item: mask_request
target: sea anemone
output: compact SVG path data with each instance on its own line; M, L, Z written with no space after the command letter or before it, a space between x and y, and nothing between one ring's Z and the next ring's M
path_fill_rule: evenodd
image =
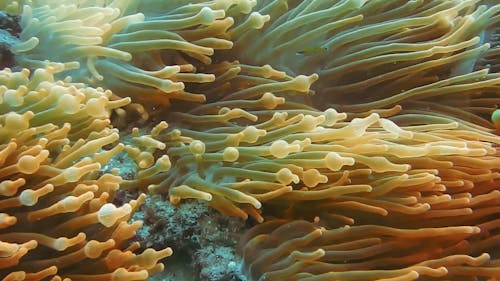
M243 260L243 271L250 280L471 280L479 278L499 279L500 198L499 119L500 88L498 40L500 5L478 0L272 0L78 1L50 0L35 2L21 9L21 42L11 47L20 65L28 68L43 67L29 82L27 69L19 75L27 86L7 85L1 96L7 105L4 119L16 113L31 122L23 127L67 126L53 116L72 113L79 117L76 131L63 136L65 147L40 160L42 165L89 166L89 181L101 173L117 178L118 171L105 172L100 167L122 150L134 161L136 170L113 187L167 195L171 204L182 204L183 200L198 199L226 215L240 217L255 225L242 237L239 247ZM51 85L55 82L61 89L61 105L42 112L32 84ZM170 254L166 249L156 254L145 270L153 274L161 267L156 260ZM42 150L50 132L43 131L36 137ZM129 113L140 109L140 121ZM17 180L9 174L3 178L4 182ZM23 258L15 270L24 268ZM18 8L13 2L2 7ZM99 145L84 145L104 139ZM126 222L132 210L121 217ZM98 151L105 156L90 156ZM19 196L18 192L3 196Z
M140 254L134 254L140 244L128 242L143 223L136 221L131 223L127 222L145 199L145 195L120 206L113 205L113 199L123 178L111 173L102 173L100 168L122 149L124 144L116 143L120 135L110 125L109 116L112 109L122 107L130 102L129 98L114 101L110 101L111 92L66 81L54 81L54 69L38 69L31 75L27 68L17 73L7 69L0 71L2 101L0 103L0 180L0 275L3 280L41 280L46 278L84 280L145 280L151 275L163 270L163 265L158 260L171 255L169 247L160 251L149 249Z

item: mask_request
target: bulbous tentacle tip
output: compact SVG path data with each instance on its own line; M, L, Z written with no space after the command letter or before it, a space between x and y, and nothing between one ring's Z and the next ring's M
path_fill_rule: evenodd
M494 125L498 132L499 130L500 132L500 109L496 109L492 114L491 119Z

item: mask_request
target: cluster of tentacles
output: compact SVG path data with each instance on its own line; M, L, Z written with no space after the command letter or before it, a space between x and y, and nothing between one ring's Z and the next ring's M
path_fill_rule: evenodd
M75 81L113 90L110 101L130 96L134 104L114 109L115 126L140 123L143 128L133 130L123 149L137 164L137 174L119 183L122 189L135 188L168 195L174 205L189 197L201 200L225 214L253 220L258 224L242 238L240 250L244 260L244 271L251 280L455 280L500 279L500 140L498 136L500 93L499 53L500 5L478 0L321 0L109 1L81 1L78 5L55 0L48 4L27 6L22 10L22 42L12 48L23 67L51 67L62 77L69 75Z

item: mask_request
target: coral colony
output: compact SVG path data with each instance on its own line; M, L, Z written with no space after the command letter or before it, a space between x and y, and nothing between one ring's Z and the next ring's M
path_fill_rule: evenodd
M247 222L247 229L237 242L241 263L236 266L247 280L302 280L306 281L365 280L500 280L500 47L500 5L497 1L463 0L55 0L0 1L0 8L18 19L20 30L8 44L16 65L0 70L0 280L146 280L176 267L163 265L176 257L175 249L153 247L155 241L137 242L137 234L144 222L133 218L134 212L152 207L146 197L161 199L154 203L178 207L200 201L222 215ZM163 224L177 224L165 218Z

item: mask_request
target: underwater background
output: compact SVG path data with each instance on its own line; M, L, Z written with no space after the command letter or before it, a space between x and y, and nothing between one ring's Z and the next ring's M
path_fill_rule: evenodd
M500 3L491 0L33 0L0 1L0 280L306 280L500 280Z

